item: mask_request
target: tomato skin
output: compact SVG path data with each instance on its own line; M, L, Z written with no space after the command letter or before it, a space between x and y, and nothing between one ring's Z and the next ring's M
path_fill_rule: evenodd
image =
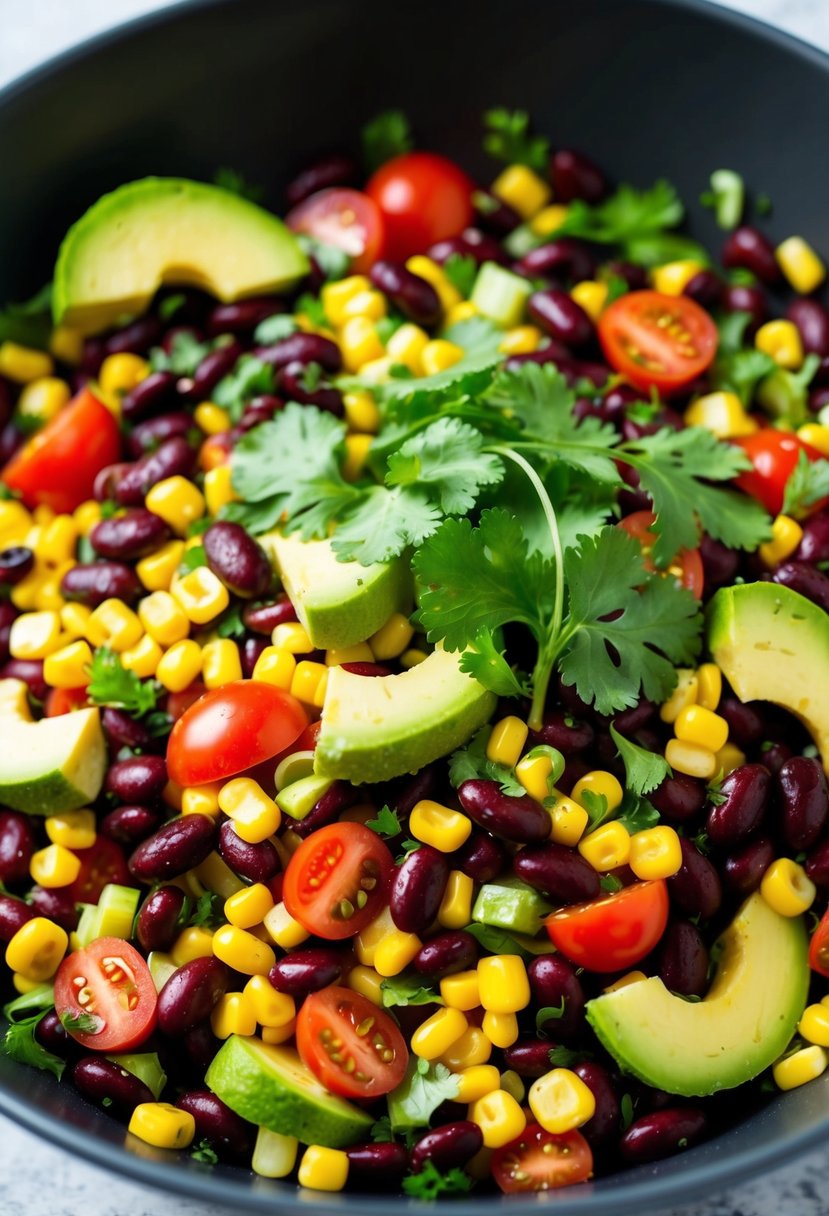
M637 387L646 391L655 388L664 396L681 389L707 369L716 354L718 333L715 323L703 308L687 297L675 297L649 290L632 291L614 301L601 315L598 325L600 343L610 365ZM664 326L666 316L679 328L673 332Z
M308 837L293 854L285 871L283 897L287 912L311 933L329 940L342 940L359 932L375 919L384 905L394 863L388 848L376 834L362 824L344 821L323 827ZM347 918L335 914L343 900L348 900L354 910ZM368 897L362 908L357 905L357 892L364 892Z
M168 743L167 756L168 773L172 780L183 786L197 785L226 778L269 759L290 745L308 724L307 714L297 698L263 681L239 680L209 691L191 705L174 724Z
M92 498L95 478L101 470L120 459L121 445L118 424L113 415L88 388L84 388L48 423L32 437L8 463L0 474L0 478L12 489L18 491L27 507L46 505L58 513L71 513L83 502Z
M379 208L384 220L386 236L385 256L394 260L404 260L413 254L424 251L438 241L459 235L473 220L472 195L475 187L470 178L453 162L441 156L426 152L410 152L394 158L379 168L367 183L366 192Z
M740 474L735 481L739 488L762 503L768 512L775 517L782 511L787 483L798 462L800 453L804 452L811 462L825 459L819 451L792 434L769 427L733 441L744 451L753 464L752 470ZM810 513L820 510L828 501L824 499L810 507Z
M148 1039L156 1024L157 994L147 964L137 950L120 938L104 937L71 954L61 963L55 978L55 1007L59 1016L78 1016L88 1011L103 1020L98 1034L67 1028L67 1033L82 1046L100 1052L128 1052ZM78 993L91 990L91 1000L86 1006L78 1002ZM110 960L117 960L126 965L126 972ZM75 983L82 977L85 984Z
M665 879L635 882L618 892L593 901L564 908L552 914L545 923L550 937L557 949L575 964L596 972L624 971L647 955L662 937L667 923L669 903Z
M296 1034L297 1049L303 1061L330 1092L351 1099L372 1099L391 1092L402 1081L407 1068L409 1053L403 1036L391 1017L365 997L348 988L332 986L307 996L297 1017ZM336 1053L342 1057L340 1062L333 1060L325 1045L326 1030L343 1043ZM360 1034L357 1029L371 1018L369 1033ZM349 1073L344 1066L350 1057L356 1061L356 1067ZM381 1059L380 1051L394 1053L391 1060ZM383 1046L374 1046L377 1035L382 1036ZM367 1079L356 1079L359 1072Z
M87 706L88 700L86 686L72 689L62 689L54 688L49 691L44 708L45 717L57 717Z
M117 843L99 833L93 846L85 849L73 849L81 864L79 875L69 888L74 903L86 903L97 904L104 886L110 883L125 885L133 885L122 849Z
M656 518L653 512L643 510L628 515L619 521L618 526L639 542L642 547L646 567L650 570L665 574L673 574L683 587L691 591L698 600L702 598L704 583L704 567L699 549L683 549L675 556L668 568L659 572L649 557L655 538L651 530Z
M364 273L381 257L385 246L385 228L382 215L376 202L362 192L348 188L332 187L314 193L289 212L285 222L292 231L309 235L348 254L351 258L351 270L356 273Z
M829 910L827 910L812 935L809 948L809 965L812 970L825 978L829 978Z
M530 1122L519 1137L492 1152L490 1168L493 1178L501 1191L507 1194L545 1191L568 1186L587 1181L593 1174L593 1156L590 1146L582 1134L576 1130L561 1134L550 1133L536 1123Z

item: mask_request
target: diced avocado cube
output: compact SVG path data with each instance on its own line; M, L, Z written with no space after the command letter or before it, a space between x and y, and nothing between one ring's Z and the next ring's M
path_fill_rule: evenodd
M532 284L525 279L507 270L493 262L486 262L480 267L470 299L480 314L488 318L501 327L507 329L518 325L523 319L526 305L533 291Z
M533 936L539 932L543 919L552 910L536 890L518 879L506 878L497 883L484 884L481 888L472 911L473 921L510 931Z

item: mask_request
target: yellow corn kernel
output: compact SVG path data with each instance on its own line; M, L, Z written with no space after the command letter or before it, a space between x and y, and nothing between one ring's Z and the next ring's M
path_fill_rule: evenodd
M697 703L698 695L698 677L695 670L686 668L678 668L677 673L677 685L673 693L662 705L660 709L660 717L662 721L671 724L675 721L680 712L687 707Z
M296 1019L292 1019L291 1021L280 1027L269 1027L263 1026L261 1030L261 1037L263 1042L275 1045L285 1043L294 1037L296 1026Z
M811 1045L776 1063L772 1070L774 1079L779 1089L786 1091L796 1088L817 1078L826 1070L829 1056L822 1046Z
M429 336L422 328L412 323L404 323L388 339L386 349L389 357L393 363L405 366L416 376L422 374L422 353L430 341Z
M190 628L190 622L180 606L168 591L159 590L142 599L137 606L137 614L146 633L163 647L169 647L188 636Z
M452 1007L447 1007L440 1010L424 1021L411 1036L411 1047L413 1052L422 1058L430 1061L435 1060L449 1050L468 1029L468 1022L462 1011Z
M200 674L202 663L202 650L193 639L184 639L170 647L159 662L155 675L157 680L170 692L184 691Z
M60 325L52 330L49 341L49 349L54 358L59 361L74 367L80 364L83 354L84 339L81 332L68 326Z
M384 978L396 975L405 969L412 961L422 945L421 940L414 934L395 930L383 937L374 950L373 965L377 972Z
M465 927L470 922L474 886L472 878L461 871L451 870L437 918L442 927L452 929Z
M594 323L598 321L607 303L608 291L608 285L604 282L585 280L573 286L570 293L571 297L584 311Z
M349 1169L349 1160L345 1152L341 1150L317 1145L310 1145L305 1151L300 1163L297 1176L300 1186L324 1192L339 1192L345 1187Z
M229 462L207 470L204 475L204 494L207 509L211 516L216 516L222 508L230 503L238 500L238 496L235 491L232 484L232 466Z
M367 642L361 642L348 647L327 649L325 653L325 660L326 666L339 666L346 663L367 662L374 662L374 656L370 646Z
M66 847L58 844L52 844L35 852L30 859L30 873L33 881L46 888L60 888L70 885L77 879L81 866L80 859Z
M269 683L286 691L290 689L296 669L297 664L293 654L273 646L265 648L257 660L251 677L255 680Z
M529 755L519 760L515 766L515 774L518 780L528 794L537 801L541 802L552 793L550 782L552 770L552 763L548 755L540 754L535 756Z
M508 355L531 353L538 349L544 336L537 327L532 325L519 325L506 331L498 347L500 353Z
M104 393L117 397L123 396L137 386L149 373L150 369L148 363L140 357L130 352L112 354L103 360L98 376L98 382Z
M807 1006L798 1025L798 1033L810 1043L824 1047L829 1047L829 1010L824 1004L817 1003Z
M206 505L204 496L194 482L180 475L175 475L156 483L147 493L145 501L146 508L160 517L180 536L185 536L189 525L204 516Z
M345 393L343 397L345 419L349 429L354 432L376 434L380 426L381 419L379 410L371 393L367 391L361 390Z
M66 382L56 377L49 376L31 381L23 388L18 399L16 409L19 416L45 423L55 417L70 399L71 391Z
M551 840L558 844L575 847L583 837L589 822L589 817L586 810L571 798L559 795L550 812L552 822L551 833Z
M605 797L609 811L616 810L621 804L624 795L624 791L616 776L604 770L593 770L584 775L573 787L570 797L579 804L585 791L596 797Z
M0 344L0 374L19 384L26 384L51 375L53 371L53 360L49 354L11 341L5 341Z
M698 704L683 709L675 720L674 728L677 739L687 743L692 743L716 753L724 746L728 739L728 724L726 720L712 711Z
M10 598L15 607L22 611L34 610L36 606L48 577L42 570L35 567L29 574L11 589Z
M435 290L439 298L443 310L446 315L456 306L464 302L461 293L450 280L441 266L432 259L423 255L415 255L406 260L406 268L412 273L427 281ZM450 319L448 314L445 318L447 324L453 324L458 318Z
M726 776L746 762L746 754L734 744L730 742L716 753L716 772Z
M263 1126L259 1126L251 1163L252 1171L260 1176L271 1178L283 1178L288 1176L294 1168L298 1151L298 1140L294 1137L271 1131Z
M353 482L359 478L366 464L374 437L368 434L347 434L344 441L345 453L342 465L342 475L346 481Z
M67 849L83 849L92 847L96 839L96 820L94 812L86 807L72 811L63 812L47 817L44 824L47 836L51 843Z
M809 423L800 427L797 432L799 438L816 449L824 456L829 458L829 425L814 423Z
M213 402L207 401L198 405L194 411L193 419L196 425L205 435L212 435L219 434L229 430L232 425L232 420L228 411Z
M124 668L133 672L140 678L147 678L155 675L164 653L162 649L156 641L145 634L137 644L121 654L121 663Z
M486 753L487 759L511 769L517 764L527 739L529 729L527 723L515 716L510 715L498 721L493 727L487 743Z
M149 591L168 590L182 560L185 547L183 541L175 540L170 542L136 563L136 572L143 586Z
M680 296L689 282L704 269L702 263L693 259L681 259L654 268L651 272L651 281L654 289L663 294L673 296Z
M552 203L544 207L531 219L529 224L530 228L535 235L545 237L554 233L562 226L567 216L569 208L565 205Z
M92 660L92 650L85 640L76 640L51 653L45 658L43 671L44 679L50 687L66 689L77 688L85 685L88 679L88 668Z
M294 998L288 994L279 992L273 988L266 976L254 975L247 982L243 991L255 1015L255 1021L261 1025L273 1028L283 1027L292 1022L296 1014L296 1008Z
M229 683L242 679L242 668L238 645L231 638L219 638L205 644L202 651L202 679L207 689L219 688Z
M430 800L421 800L416 804L411 813L409 823L409 831L414 838L443 852L450 853L461 847L472 831L472 822L466 815Z
M458 1091L456 1101L463 1103L473 1103L500 1088L500 1076L496 1067L488 1064L480 1064L464 1068L458 1075Z
M386 316L387 310L385 298L381 292L373 289L356 292L342 307L344 322L354 317L364 317L376 322Z
M566 1068L555 1068L535 1080L529 1091L528 1102L535 1118L544 1129L553 1134L562 1134L586 1123L595 1114L596 1102L592 1092L576 1073Z
M354 275L343 279L326 283L321 290L320 296L326 316L331 324L337 328L341 327L347 319L346 306L356 297L363 293L371 290L371 281L364 275Z
M66 602L61 592L60 584L64 573L73 566L75 562L70 562L48 574L40 581L36 591L34 607L39 611L52 611L59 612ZM67 639L61 638L61 644Z
M359 993L379 1007L383 1007L382 977L373 968L359 963L349 971L346 980L346 986Z
M8 968L35 983L43 983L54 975L68 947L69 939L65 930L45 917L35 917L20 928L9 941L5 953L5 961Z
M0 501L0 543L4 549L9 545L22 542L25 538L33 522L31 515L20 502L14 500Z
M298 622L286 622L276 626L272 633L272 645L278 649L293 654L306 654L311 652L315 649L304 626Z
M799 331L793 322L782 318L764 323L758 330L755 336L755 348L768 355L781 367L791 370L796 370L803 364L804 352Z
M799 916L810 908L816 897L816 888L801 865L788 858L779 858L772 863L764 874L760 888L762 896L769 905L782 916L791 917Z
M666 878L673 876L682 866L682 855L679 837L674 829L667 825L658 825L650 829L634 833L630 839L630 851L629 864L637 878L644 880Z
M129 1132L138 1138L155 1147L165 1149L182 1149L191 1144L194 1138L196 1129L195 1120L191 1113L166 1102L146 1102L136 1106L131 1115L128 1127Z
M433 375L444 371L458 363L463 357L463 349L456 344L445 339L434 339L427 344L422 353L422 365L424 375Z
M304 660L298 663L291 681L290 690L291 694L306 705L313 706L321 706L324 695L324 689L328 676L328 669L324 664L308 660Z
M476 305L470 300L461 300L446 311L445 320L445 325L447 328L478 315L479 311Z
M257 1020L252 1001L245 993L236 991L224 994L219 999L212 1011L210 1018L211 1029L216 1037L223 1040L234 1034L249 1036L256 1032Z
M86 536L101 519L100 504L94 500L88 500L79 505L73 513L73 519L77 528L79 535Z
M171 584L171 592L191 622L198 625L205 624L219 615L227 608L230 599L228 590L215 574L206 566L199 566Z
M202 785L182 788L181 808L182 814L205 814L212 817L217 816L220 810L218 799L218 794L221 787L218 783L207 783Z
M716 754L708 748L696 744L672 738L665 747L665 757L672 769L683 774L707 780L714 776L717 771L717 763Z
M494 1047L504 1049L512 1045L517 1039L519 1035L518 1021L514 1013L497 1013L488 1010L484 1015L481 1028Z
M525 1008L530 1003L530 988L524 961L517 955L492 955L480 959L477 968L481 1004L485 1010L495 1013L515 1013Z
M275 965L276 957L272 948L249 932L232 925L224 925L213 936L213 955L232 968L246 975L265 975Z
M401 666L404 670L408 670L422 663L429 656L426 652L418 648L409 648L400 656L399 661Z
M817 289L823 282L826 276L826 270L823 262L813 249L802 237L793 236L780 243L775 251L778 265L792 288L800 294L807 295Z
M769 568L773 568L792 554L799 547L803 534L803 530L800 524L794 519L782 514L776 517L772 524L772 540L759 545L759 553L762 561Z
M197 958L213 956L213 933L202 926L192 926L183 930L176 939L169 954L178 968Z
M274 800L270 798L256 781L250 778L239 777L232 779L223 785L218 795L219 808L233 821L234 829L241 839L251 843L259 843L266 840L278 830L281 822L281 812Z
M401 613L394 613L369 639L369 644L374 658L380 661L398 658L409 645L414 635L414 628L407 617Z
M756 422L746 410L738 395L729 391L716 391L701 396L692 402L685 412L684 418L687 425L703 427L721 439L732 439L756 433L758 426Z
M61 632L61 622L57 612L48 611L24 613L12 622L9 638L9 651L14 659L42 659L54 652L60 646Z
M268 933L274 943L284 950L289 950L298 946L308 939L310 934L304 927L289 914L283 903L278 903L266 915L263 922Z
M526 1125L526 1117L521 1107L512 1095L499 1088L487 1094L475 1101L470 1108L468 1117L481 1128L485 1147L492 1149L498 1148L521 1135Z
M492 1051L492 1044L480 1027L470 1026L466 1032L442 1055L441 1060L451 1071L457 1072L465 1068L485 1064L490 1058Z
M119 653L130 649L139 642L145 631L138 616L121 600L111 598L104 601L93 610L87 623L87 638L96 647L108 647Z
M387 383L391 377L391 370L393 366L393 361L385 355L378 358L373 359L363 364L360 369L360 377L362 381L372 386Z
M26 994L41 986L39 982L28 979L19 973L12 973L12 983L15 991L22 995ZM77 935L73 932L70 936L70 944L74 950L80 946L72 945L72 941Z
M507 166L492 183L491 192L503 202L514 209L524 220L528 220L539 213L550 200L551 192L549 185L527 166L520 164L513 164Z
M339 336L339 343L346 371L354 373L360 371L364 364L380 358L384 355L384 348L374 323L366 317L355 317L345 322Z
M79 533L78 527L73 517L65 514L57 517L44 526L35 548L36 557L45 564L56 567L69 562L74 563L76 545Z
M236 892L224 902L224 915L230 924L242 929L249 929L261 923L274 905L274 900L268 887L262 883L255 883Z
M478 1007L481 1003L477 970L467 970L444 977L440 982L440 992L446 1006L466 1012Z
M357 934L354 940L354 951L361 965L373 967L377 948L383 939L397 931L393 921L388 907L385 907L376 918Z
M708 711L716 711L719 704L722 692L722 673L715 663L704 663L697 669L698 689L697 703Z
M578 844L578 851L598 873L607 872L627 864L630 854L630 836L623 824L616 820L601 826L583 837Z
M604 993L609 993L617 991L631 984L636 983L647 978L644 972L638 970L634 970L625 974L612 983L606 986L603 990Z

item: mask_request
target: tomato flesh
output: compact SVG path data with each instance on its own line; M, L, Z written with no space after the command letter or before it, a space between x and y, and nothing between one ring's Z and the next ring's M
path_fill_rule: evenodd
M384 905L394 861L386 845L373 831L361 824L345 822L323 827L307 838L292 856L285 873L283 897L288 913L311 933L329 940L341 940L359 932L375 919Z
M635 883L614 894L586 903L566 907L552 914L546 921L547 931L556 948L575 964L597 972L623 971L646 956L659 941L666 927L668 915L668 895L665 880L659 879Z
M109 884L128 885L132 882L123 852L118 844L103 835L99 834L94 845L85 849L72 850L81 862L81 868L76 879L69 889L74 903L97 904L104 887Z
M746 453L754 468L737 476L736 483L742 490L762 503L772 516L780 514L783 508L787 483L797 465L802 451L812 463L825 459L819 451L804 442L795 435L769 427L734 441ZM810 512L820 510L828 500L823 499L812 506Z
M83 1046L101 1052L128 1051L144 1042L155 1028L157 1003L156 990L146 962L130 944L115 936L98 939L64 959L55 977L55 1007L71 1037ZM94 1019L97 1028L81 1030L64 1019L78 1019L85 1014Z
M504 1193L539 1192L560 1188L587 1181L593 1173L593 1158L590 1146L582 1134L575 1130L560 1134L550 1133L536 1123L529 1123L520 1136L494 1151L491 1160L491 1172L496 1183Z
M459 235L473 220L472 196L475 185L458 166L442 156L425 152L412 152L394 158L377 170L365 189L382 214L386 237L385 256L395 260L404 260L413 254L424 251L438 241Z
M638 511L620 520L618 525L641 544L646 567L651 571L673 576L698 599L702 599L704 580L704 569L700 551L696 549L683 549L673 559L666 569L660 570L655 566L650 556L655 539L652 529L656 516L651 511Z
M824 977L829 978L829 909L823 916L812 936L809 949L809 965L812 970Z
M296 1035L297 1049L304 1062L330 1092L352 1099L371 1099L391 1092L403 1079L408 1062L408 1050L403 1036L391 1017L365 997L347 988L333 986L307 996L297 1018Z
M54 688L50 690L45 703L44 712L46 717L57 717L87 706L88 702L87 690L85 686L71 689L62 689Z
M286 217L286 224L292 231L308 235L347 254L351 260L351 270L360 273L367 271L381 255L384 244L384 229L383 218L376 202L361 192L353 189L334 187L317 192L296 206Z
M689 298L669 296L655 291L643 290L628 293L615 301L605 310L599 321L599 338L608 362L634 385L644 390L655 388L664 395L680 390L707 369L713 360L717 349L718 335L715 323L706 311Z

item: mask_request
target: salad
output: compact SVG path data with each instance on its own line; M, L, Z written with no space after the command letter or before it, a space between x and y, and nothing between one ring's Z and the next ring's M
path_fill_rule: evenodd
M48 290L0 315L0 936L5 950L5 1053L70 1085L146 1143L325 1191L378 1188L426 1199L478 1190L547 1191L680 1152L827 1069L829 1043L829 313L815 296L826 276L819 255L797 234L774 247L754 222L769 207L731 170L714 171L704 197L724 234L712 253L682 231L683 205L670 183L613 186L581 152L551 147L523 113L497 109L485 115L484 149L504 165L487 189L439 154L417 150L403 114L383 113L362 131L362 158L333 154L308 166L289 185L284 223L236 172L210 183L154 177L123 185L94 204L65 235Z

